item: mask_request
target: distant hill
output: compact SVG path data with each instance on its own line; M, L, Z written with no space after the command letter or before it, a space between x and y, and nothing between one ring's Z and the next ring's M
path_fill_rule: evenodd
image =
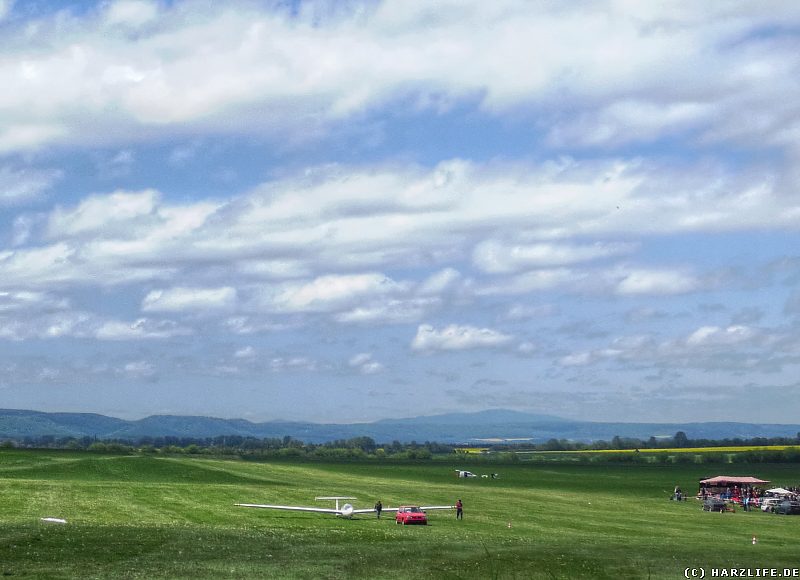
M144 437L176 437L201 438L228 435L262 438L280 438L287 436L310 442L322 442L368 435L378 442L435 441L445 443L465 443L493 439L530 439L539 442L554 438L587 441L602 439L609 440L616 436L646 439L652 436L670 436L683 430L688 437L713 439L767 437L795 437L800 430L800 425L762 424L727 422L683 423L609 423L574 421L553 416L497 409L470 413L457 413L397 419L387 419L369 423L340 424L276 421L255 423L242 419L225 419L197 416L156 415L133 421L86 413L50 413L21 410L0 410L0 439L49 436L62 437L96 437L100 439L138 439Z
M466 422L482 424L525 423L546 423L563 422L567 420L555 416L500 409L491 409L469 413L453 413L430 416L422 416L410 418L392 419L385 419L377 421L372 424L385 425L403 424L408 425L426 424L449 425L462 425Z
M0 437L11 437L22 438L28 436L34 437L48 435L59 437L79 437L101 433L108 433L124 427L129 421L97 414L85 413L50 413L22 410L0 410Z

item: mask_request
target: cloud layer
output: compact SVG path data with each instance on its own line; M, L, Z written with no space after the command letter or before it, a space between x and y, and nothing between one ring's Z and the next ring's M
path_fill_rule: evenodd
M660 6L612 0L576 5L538 5L519 0L430 3L416 0L275 3L126 0L37 6L0 1L0 224L0 342L0 386L11 405L39 408L64 402L100 412L195 412L256 418L314 418L328 421L344 399L350 421L396 415L397 404L424 399L426 412L501 406L615 419L631 418L618 404L629 397L639 411L651 400L664 406L663 420L679 420L721 384L732 394L761 389L793 397L800 350L800 210L799 7L789 2L705 6L683 0ZM749 418L733 394L708 418ZM587 408L563 409L560 400L578 392ZM770 419L788 420L775 408Z
M611 0L574 9L510 0L488 3L478 0L434 7L423 1L350 2L340 3L301 2L296 9L265 10L253 2L213 5L189 0L168 5L151 1L120 0L96 5L84 13L45 15L7 31L11 36L0 64L3 118L0 152L36 148L47 144L120 141L173 131L198 133L258 130L294 134L320 130L389 106L444 111L468 102L490 116L534 110L546 121L549 140L554 144L588 146L647 141L690 131L709 141L731 140L791 144L797 132L791 101L783 97L796 92L798 56L791 35L758 33L771 27L789 31L800 19L800 11L790 3L775 1L770 8L723 5L699 8L688 2L642 7ZM732 113L746 108L759 112L745 119ZM13 18L4 2L0 17Z

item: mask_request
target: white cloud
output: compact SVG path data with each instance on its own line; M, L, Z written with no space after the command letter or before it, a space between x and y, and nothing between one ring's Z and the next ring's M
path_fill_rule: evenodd
M512 320L523 320L542 317L552 316L558 312L558 308L552 304L531 305L521 304L513 304L508 310L505 315L505 318Z
M62 172L52 170L46 171L27 168L22 168L5 165L0 167L0 206L18 205L36 199L62 177Z
M262 279L280 279L307 278L311 273L308 265L300 260L254 260L245 258L237 261L236 268L239 273L246 276Z
M584 366L590 364L593 360L592 354L588 352L581 352L567 355L558 360L562 366L570 367L579 366Z
M484 272L495 274L506 274L534 268L567 265L606 258L632 252L636 248L630 244L620 244L597 243L590 245L556 244L546 243L523 245L511 245L495 240L487 240L477 245L473 252L473 263Z
M367 274L321 276L307 283L289 285L268 300L275 310L286 312L327 312L344 309L358 301L405 291L406 287L382 274L369 273Z
M362 374L369 375L378 373L384 370L384 366L379 362L374 360L371 353L359 353L350 358L347 365L355 369Z
M83 338L91 335L93 323L93 318L90 314L83 312L73 312L65 311L30 317L24 312L17 312L10 315L0 317L0 338L15 341L22 341L32 339L56 339L64 337L70 337Z
M63 126L56 120L50 120L51 125L31 123L19 123L5 127L0 127L0 154L39 149L44 144L57 141L66 137L70 132L68 128Z
M631 352L638 350L632 345L627 352L624 348L614 348L596 349L591 351L577 352L561 357L558 361L561 366L568 367L580 367L590 365L602 360L614 359L633 358Z
M121 178L130 175L136 162L136 156L132 150L121 150L108 157L102 157L96 161L97 171L99 178L106 180L112 180Z
M153 189L140 192L128 192L120 191L104 196L93 196L83 200L74 210L65 210L57 207L50 215L48 226L48 234L54 238L62 236L71 236L88 233L104 233L108 231L109 226L113 227L114 222L130 222L137 218L150 215L156 206L158 194Z
M36 339L47 340L65 338L95 338L101 340L126 340L163 339L192 334L191 329L183 327L172 321L167 320L139 319L133 322L104 319L90 312L67 310L68 302L51 296L40 294L17 293L0 297L0 338L16 341Z
M9 312L20 312L64 310L69 307L69 301L68 299L37 291L16 291L12 292L0 291L0 313Z
M11 286L23 285L27 287L80 286L112 285L127 282L158 279L166 276L169 270L160 265L149 265L138 267L128 267L126 261L132 257L105 252L92 254L91 247L84 247L82 253L80 245L62 242L39 247L21 248L9 251L0 251L0 273Z
M755 330L746 326L736 325L723 328L712 326L708 326L700 327L695 331L686 339L686 343L690 346L709 346L732 345L743 343L751 340L758 334Z
M234 353L234 357L238 359L251 359L255 357L256 353L255 349L251 346L247 346L239 349Z
M93 331L93 336L100 340L120 341L150 339L165 339L192 334L192 330L180 326L174 322L166 320L158 321L145 318L141 318L131 323L119 321L108 321L101 324Z
M154 377L156 373L156 369L154 365L147 361L140 360L136 361L132 361L125 364L121 369L121 373L130 377L138 379L145 378L150 378Z
M23 215L16 218L13 238L14 250L0 251L0 276L10 285L20 284L42 286L63 285L110 285L143 280L162 280L174 276L190 261L204 259L205 248L193 249L193 237L220 204L202 201L184 206L162 204L156 191L147 190L142 192L117 192L109 195L88 197L73 208L58 207L45 217ZM45 243L35 246L39 234ZM46 224L44 233L38 230L41 223Z
M743 372L751 373L754 378L761 372L773 374L785 368L797 365L797 342L793 334L779 329L768 330L739 325L723 327L708 325L699 327L687 335L660 339L653 335L634 335L617 337L606 346L589 350L578 350L560 358L557 363L564 367L580 367L605 362L610 363L613 368L631 370L643 366L664 372L669 369L684 373L691 369L733 376Z
M465 325L450 325L438 330L431 325L425 324L419 326L416 335L412 341L411 348L416 351L428 352L435 351L451 351L481 348L494 348L506 345L514 337L486 328L481 328Z
M672 135L704 124L712 120L717 120L715 107L706 103L696 102L681 102L663 103L655 101L633 101L624 99L604 107L600 112L594 111L558 126L551 132L549 139L555 144L575 144L586 146L616 145L633 141L647 141Z
M22 246L28 242L33 232L33 229L38 220L30 215L20 215L15 218L12 228L11 245L13 247Z
M462 279L461 274L453 268L446 268L431 275L418 286L417 291L420 294L430 294L439 295L454 289Z
M440 300L436 298L419 298L376 300L336 314L334 319L344 323L358 323L362 324L385 323L399 324L417 321L440 305Z
M295 356L293 357L278 357L272 358L269 362L269 367L271 371L276 373L290 371L316 371L318 367L317 362L307 357L301 356Z
M700 285L699 281L692 276L679 271L665 270L635 270L626 273L615 289L617 293L623 295L658 295L679 294L693 291L698 289Z
M278 323L268 320L250 316L235 316L225 319L222 323L222 327L226 330L235 334L242 335L248 335L263 332L271 332L285 330L291 326L283 323Z
M563 286L569 286L573 289L585 278L586 274L564 268L550 269L537 270L514 276L498 281L493 281L475 289L476 294L489 296L494 295L509 295L524 294L552 289Z
M635 244L598 241L595 245L569 242L576 236L657 235L696 231L733 231L763 226L797 228L800 207L792 196L782 196L765 176L700 165L696 167L659 167L635 160L607 160L587 162L564 161L541 164L474 163L452 159L427 170L415 166L364 168L339 166L270 182L218 211L195 246L211 256L258 251L291 259L294 269L322 264L341 270L363 270L436 261L454 263L474 246L476 235L488 239L475 250L478 265L493 273L515 273L540 267L550 270L595 259L615 257L635 250ZM499 235L559 240L505 245L495 241ZM453 266L428 280L430 284L455 283Z
M209 288L195 288L176 287L168 289L154 290L146 295L142 303L142 310L148 312L216 311L233 309L236 305L237 297L236 289L231 287Z
M372 356L370 353L359 353L350 358L348 364L352 367L359 367L367 362L371 360Z
M117 0L107 5L105 15L105 23L109 25L119 25L136 28L153 21L158 16L158 5L156 2L144 0Z
M380 373L384 370L384 365L376 361L371 361L366 363L360 367L361 373L368 375Z

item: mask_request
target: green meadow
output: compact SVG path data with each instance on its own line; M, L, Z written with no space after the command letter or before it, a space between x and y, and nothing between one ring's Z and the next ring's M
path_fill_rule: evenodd
M675 502L667 500L676 484L693 494L699 479L720 469L730 475L753 475L784 485L800 484L800 468L795 465L673 465L527 464L474 466L436 463L421 464L262 462L205 458L0 450L0 573L9 577L55 578L683 578L686 567L800 568L800 517L751 512L703 513L697 501ZM355 507L371 507L378 498L388 507L403 504L451 504L461 497L466 508L463 522L448 511L429 513L430 526L396 527L390 514L379 520L370 515L347 520L325 515L233 507L236 502L313 505L317 495L353 495ZM499 479L456 479L453 469L461 467L480 473L499 472ZM67 525L42 523L41 517L65 518Z

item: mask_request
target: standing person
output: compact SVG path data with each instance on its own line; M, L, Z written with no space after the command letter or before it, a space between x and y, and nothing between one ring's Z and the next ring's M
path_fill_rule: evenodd
M380 500L378 500L374 507L374 509L377 515L377 519L380 519L382 510L382 504Z
M463 521L463 504L461 500L462 499L458 499L456 503L456 515L457 519L462 519Z

